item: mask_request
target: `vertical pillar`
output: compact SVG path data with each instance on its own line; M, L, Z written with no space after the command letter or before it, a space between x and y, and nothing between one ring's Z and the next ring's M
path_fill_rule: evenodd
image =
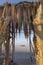
M2 43L0 46L0 54L2 51Z
M5 36L6 43L5 44L5 57L3 63L3 65L9 65L9 32L8 28L7 28Z
M42 45L43 41L39 38L39 36L35 34L34 40L34 44L35 54L36 61L36 65L43 65L43 61L42 52Z
M35 35L34 39L34 43L35 55L36 61L36 65L43 65L43 57L42 53L43 53L42 51L43 47L43 25L42 27L43 23L41 18L42 14L41 16L42 12L42 6L41 5L43 4L40 4L38 9L37 10L36 16L33 23L34 27Z

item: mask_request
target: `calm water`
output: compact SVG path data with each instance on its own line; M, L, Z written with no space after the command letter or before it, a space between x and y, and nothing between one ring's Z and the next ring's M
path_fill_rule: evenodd
M19 65L35 65L35 60L34 55L32 55L32 59L31 61L29 52L15 52L15 55L13 57L14 62L15 62Z
M19 65L35 65L35 59L33 53L32 55L32 59L31 61L29 52L15 52L15 54L13 54L13 61L15 62ZM10 54L9 58L10 56L10 61L12 58L12 54ZM4 56L2 55L0 57L1 58Z

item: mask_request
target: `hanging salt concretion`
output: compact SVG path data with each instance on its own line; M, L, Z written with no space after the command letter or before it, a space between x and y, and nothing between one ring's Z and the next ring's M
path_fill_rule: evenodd
M21 6L18 6L17 9L17 17L18 25L19 35L20 33L20 32L22 28L22 17L23 13L22 15L22 10Z
M30 21L31 19L30 26L31 26L30 30L33 30L33 23L32 25L33 21L33 10L32 13L30 15ZM31 11L33 8L34 7L31 7Z
M36 14L37 9L35 5L34 7L34 17Z
M4 9L2 14L2 18L4 18L5 17L5 13L6 7L8 3L7 2L4 6Z
M16 18L15 22L16 32L17 35L18 27L18 15L17 11L17 7L16 5L16 9L15 12L16 10L15 15L15 20Z
M17 32L17 26L18 28L17 19L17 7L14 5L12 5L11 8L11 12L12 20L14 28L14 35L15 33L15 28L16 30L16 34Z
M14 19L14 17L15 7L12 3L10 11L11 10L10 14L11 12L11 18Z
M15 5L12 4L11 7L11 16L14 21L15 9Z
M32 17L34 20L34 7L32 5Z
M16 24L15 21L16 23L15 15L16 17L16 13L15 9L16 9L15 5L11 5L11 15L13 24L14 30L14 35L15 33Z
M33 11L34 15L33 13L33 18L37 17L36 16L38 5L39 4L34 4Z
M28 28L30 28L31 19L30 18L31 14L30 11L30 7L28 7Z
M29 11L29 7L27 5L26 10L26 21L29 26L29 15L30 15Z
M10 10L7 2L5 5L5 9L3 13L5 18L9 16L10 14L9 15Z
M24 32L26 39L28 36L28 26L27 15L26 7L24 5L23 8L23 22Z
M19 35L22 28L23 16L23 10L21 6L20 8L20 15L19 13L20 17L19 15L20 19L20 23L19 30Z

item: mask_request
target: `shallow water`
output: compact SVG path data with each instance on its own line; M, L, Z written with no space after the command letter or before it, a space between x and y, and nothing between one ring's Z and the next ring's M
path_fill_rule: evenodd
M29 52L16 52L14 56L13 57L13 61L17 63L19 65L35 65L35 60L34 55L32 55L32 59L31 61ZM14 59L14 57L15 57L15 58Z
M32 59L31 61L29 52L15 52L15 54L13 54L13 61L19 65L35 65L35 59L33 53L32 55ZM12 58L12 54L10 54L9 58L10 56L10 61ZM5 56L1 55L0 58L3 58Z

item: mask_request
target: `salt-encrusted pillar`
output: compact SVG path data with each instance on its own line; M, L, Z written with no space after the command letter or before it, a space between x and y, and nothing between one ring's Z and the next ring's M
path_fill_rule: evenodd
M9 65L9 40L10 42L9 37L9 31L8 26L6 31L5 38L5 57L3 63L3 65Z
M40 4L38 10L37 8L37 13L33 23L34 27L35 34L34 35L34 43L35 55L36 61L36 65L43 65L43 51L42 53L43 49L43 25L42 12L42 4Z
M2 51L2 44L0 47L0 54Z

